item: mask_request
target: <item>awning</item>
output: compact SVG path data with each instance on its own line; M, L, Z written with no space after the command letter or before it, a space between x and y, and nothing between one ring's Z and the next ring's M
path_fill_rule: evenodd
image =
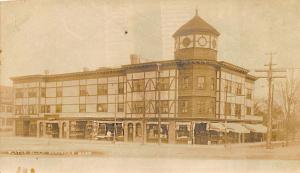
M225 125L224 127L223 123L210 123L209 126L209 130L212 130L220 132L225 132Z
M267 131L267 127L263 126L265 125L259 124L245 124L243 125L251 131L257 133L266 133Z
M238 123L227 123L227 129L232 132L237 133L250 133L250 130Z

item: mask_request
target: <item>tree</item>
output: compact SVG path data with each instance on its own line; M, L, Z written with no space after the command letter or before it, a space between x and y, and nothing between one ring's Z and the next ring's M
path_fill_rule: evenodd
M287 78L283 82L279 83L280 97L281 95L280 100L282 105L282 109L284 117L285 131L285 139L286 145L288 144L289 136L290 134L295 135L296 130L295 127L295 111L298 100L296 93L299 88L299 81L295 78L293 69L288 74Z

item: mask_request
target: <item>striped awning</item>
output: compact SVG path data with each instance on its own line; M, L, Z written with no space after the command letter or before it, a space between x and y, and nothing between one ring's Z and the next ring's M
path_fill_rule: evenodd
M251 131L257 133L266 133L267 131L267 127L261 124L244 124L245 127Z
M237 133L250 133L250 130L243 126L241 125L243 124L237 123L227 123L227 129L232 132Z

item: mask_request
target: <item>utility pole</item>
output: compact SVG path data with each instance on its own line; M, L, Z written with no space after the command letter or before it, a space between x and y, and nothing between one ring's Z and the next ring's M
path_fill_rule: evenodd
M158 109L157 107L158 119L158 143L160 146L161 142L161 123L160 108L160 84L159 80L160 76L160 68L161 64L157 63L157 85L158 97L157 101L158 99L157 105Z
M286 70L282 69L274 69L273 66L277 64L273 64L273 55L276 53L272 52L267 54L268 55L270 55L270 60L268 64L266 64L264 65L268 67L267 71L266 69L260 70L255 70L255 72L266 72L267 74L267 76L259 77L257 78L267 78L268 84L268 113L267 132L266 148L271 150L272 146L271 142L272 140L272 104L273 96L272 98L273 93L272 89L273 84L272 83L274 78L285 78L285 76L273 76L273 73L276 72L286 72Z

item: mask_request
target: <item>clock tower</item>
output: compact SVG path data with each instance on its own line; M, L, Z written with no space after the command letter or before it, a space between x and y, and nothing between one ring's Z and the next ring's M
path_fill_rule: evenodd
M213 60L217 60L217 44L218 46L217 40L220 33L214 28L201 18L198 16L198 12L197 10L195 16L185 24L178 29L173 35L173 37L175 40L175 52L174 52L176 60L183 59L194 59Z

